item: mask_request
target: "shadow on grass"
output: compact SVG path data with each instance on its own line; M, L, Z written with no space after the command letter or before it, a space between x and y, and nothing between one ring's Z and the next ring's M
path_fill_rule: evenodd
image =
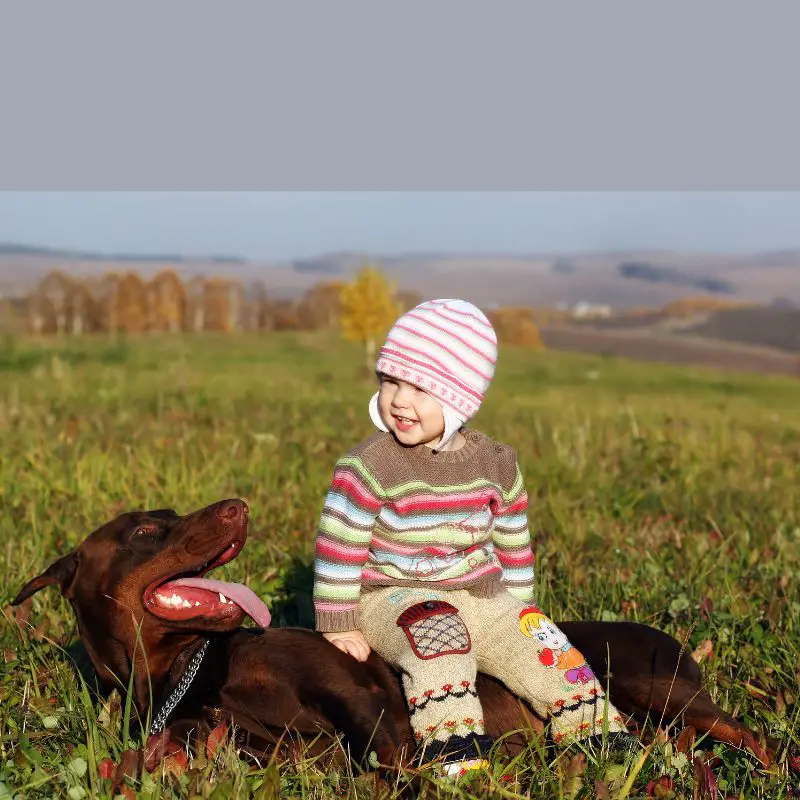
M283 589L281 597L271 605L272 622L271 627L299 627L314 630L315 620L313 601L313 585L314 579L313 562L307 562L294 555L289 563L283 575Z

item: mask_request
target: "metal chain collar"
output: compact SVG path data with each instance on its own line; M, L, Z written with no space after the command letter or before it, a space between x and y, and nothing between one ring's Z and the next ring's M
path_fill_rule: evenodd
M194 679L202 661L210 640L207 639L195 655L176 686L151 724L150 735L159 734L163 729L168 717L183 697Z

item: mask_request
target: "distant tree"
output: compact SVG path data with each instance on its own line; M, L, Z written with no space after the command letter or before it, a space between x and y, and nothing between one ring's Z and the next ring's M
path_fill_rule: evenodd
M223 332L229 330L231 312L230 293L230 282L226 280L217 278L210 278L205 281L203 309L204 329L212 331Z
M69 329L69 309L70 301L73 290L73 280L60 270L53 270L44 277L37 287L33 295L30 309L32 330L36 333L54 333L58 335L67 333Z
M301 324L298 312L299 305L296 301L287 299L274 300L270 305L270 313L272 326L272 330L278 331L297 330L301 328Z
M95 301L95 311L97 315L96 329L110 334L112 338L116 336L119 330L119 309L121 276L117 272L111 271L103 275L89 287Z
M341 294L344 283L340 281L330 281L314 285L305 295L297 309L300 326L306 329L335 329L338 325L341 312Z
M88 285L84 282L72 281L69 294L67 315L68 319L69 332L74 335L96 332L101 324L97 312L97 301L93 296Z
M253 296L253 302L256 308L256 326L258 331L272 331L275 327L275 323L274 304L265 287L259 283L259 287Z
M146 287L148 318L148 331L160 331L177 332L183 330L185 322L186 304L186 293L182 281L175 271L171 269L165 269L154 276Z
M268 297L264 285L259 282L252 282L242 288L243 298L243 304L240 319L242 329L246 331L253 332L259 331L263 329L262 323L264 306L268 301Z
M184 320L184 326L187 331L198 332L205 330L205 311L206 289L206 279L202 276L195 276L188 281L185 286L186 308Z
M539 329L534 320L533 310L529 308L502 308L489 312L488 316L495 330L499 343L539 349L543 346Z
M128 272L121 277L118 288L117 311L117 324L119 329L129 333L140 333L147 330L148 318L146 287L141 277L135 272Z
M228 283L227 297L228 314L225 329L227 332L243 330L246 316L246 297L243 285L237 280L230 280Z
M383 337L401 312L400 306L395 298L396 288L376 266L365 265L356 275L353 282L344 286L340 293L341 307L340 323L343 337L349 341L364 343L367 368L372 369L375 353L377 340Z
M665 305L661 311L665 316L673 318L685 318L725 309L744 307L749 304L743 302L707 296L701 295L697 296L688 296Z

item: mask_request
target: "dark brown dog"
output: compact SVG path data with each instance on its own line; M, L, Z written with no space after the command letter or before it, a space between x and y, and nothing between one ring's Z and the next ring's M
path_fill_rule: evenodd
M375 653L363 664L340 651L315 632L298 628L240 628L246 611L264 626L270 622L267 608L242 586L204 581L204 574L236 557L246 540L248 508L241 500L226 500L183 517L171 510L126 513L96 530L80 545L23 586L12 604L16 606L47 585L58 585L76 613L82 642L104 687L125 688L133 672L134 702L142 718L157 717L206 640L210 642L190 687L167 717L170 734L179 740L191 730L209 730L222 722L233 723L243 736L239 743L251 754L269 753L277 742L311 741L330 746L336 733L342 733L353 755L360 759L373 750L382 764L395 763L403 748L410 752L414 740L398 675ZM732 746L749 749L766 765L769 759L749 730L718 707L701 687L699 668L673 638L650 627L633 623L565 622L558 625L585 656L593 672L609 683L610 697L621 712L640 722L671 723L681 717L684 724ZM483 706L487 733L496 738L521 729L542 729L541 720L497 681L480 674L477 685ZM522 744L521 734L510 746Z

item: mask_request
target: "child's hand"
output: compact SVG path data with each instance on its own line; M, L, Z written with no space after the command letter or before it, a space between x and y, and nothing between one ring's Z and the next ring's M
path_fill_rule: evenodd
M363 635L358 629L353 631L325 633L321 635L339 649L353 657L360 662L366 661L370 653L370 648Z

